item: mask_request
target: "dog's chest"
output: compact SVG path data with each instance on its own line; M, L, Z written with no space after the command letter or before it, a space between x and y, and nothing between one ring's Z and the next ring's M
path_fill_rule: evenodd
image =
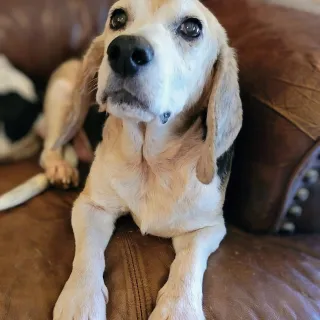
M211 225L214 221L214 216L222 213L222 195L220 189L220 180L217 175L209 185L204 185L197 179L195 167L199 157L199 140L201 140L201 131L195 128L195 134L186 139L180 138L160 141L164 137L158 135L156 139L149 139L151 144L146 144L146 139L137 126L123 127L121 122L110 116L104 129L104 138L102 144L98 147L96 155L97 162L94 166L95 177L104 172L104 179L94 179L100 189L104 189L119 206L122 210L128 210L143 233L147 233L162 237L172 237L176 235ZM108 199L103 205L108 207Z
M142 232L164 237L170 237L207 226L214 221L213 217L220 211L220 206L221 198L217 179L209 186L202 185L196 178L191 166L179 167L179 163L175 166L168 166L168 170L156 168L144 163L134 169L128 170L127 168L119 166L118 170L122 172L127 172L125 179L121 173L121 178L116 175L111 179L112 187L125 203Z

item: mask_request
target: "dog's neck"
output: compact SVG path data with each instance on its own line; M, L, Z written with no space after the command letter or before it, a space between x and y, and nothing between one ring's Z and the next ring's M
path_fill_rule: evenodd
M145 132L143 146L143 155L145 159L152 159L158 156L158 154L164 151L168 146L168 144L173 135L173 130L175 123L175 119L171 119L174 121L170 121L164 125L158 118L151 122L145 125Z
M130 159L134 162L139 163L144 161L151 165L165 159L173 159L178 153L182 156L181 152L186 153L199 144L203 137L203 122L201 119L201 112L189 112L188 117L184 114L171 119L164 125L160 119L156 119L149 123L142 123L129 119L117 119L122 128L121 137L122 152L126 159Z
M173 129L173 121L163 125L158 118L149 123L139 123L133 120L129 119L121 119L123 128L121 138L123 152L125 153L127 157L139 157L144 158L148 162L157 157L161 153L163 152L168 145L168 142Z

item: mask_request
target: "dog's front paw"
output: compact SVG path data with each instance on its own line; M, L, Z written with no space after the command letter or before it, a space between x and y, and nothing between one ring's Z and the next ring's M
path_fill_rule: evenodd
M206 320L202 308L202 301L201 296L196 296L192 294L192 290L186 291L182 291L180 295L176 292L170 290L165 285L160 291L158 297L156 306L154 310L148 320Z
M78 171L77 169L72 167L70 164L63 160L58 160L47 165L46 172L47 177L51 184L55 185L60 187L67 188L71 185L77 187L79 182Z
M53 320L106 320L106 305L108 297L108 292L103 280L100 281L81 278L74 278L71 276L59 297L54 309Z
M65 189L71 186L78 187L79 180L79 176L77 168L70 163L65 159L64 159L58 151L48 150L44 150L41 155L40 162L41 166L45 171L47 177L50 183L55 186L64 188ZM69 152L71 156L73 154Z

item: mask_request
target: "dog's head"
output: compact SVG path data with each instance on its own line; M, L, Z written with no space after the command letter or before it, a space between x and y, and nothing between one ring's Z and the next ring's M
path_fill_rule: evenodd
M196 103L200 96L206 83L214 62L219 54L220 41L223 31L214 17L197 1L175 0L159 0L155 1L145 0L134 1L126 0L120 0L111 9L102 40L104 44L104 55L99 70L97 100L101 106L105 105L110 113L122 117L128 116L146 122L166 114L173 117L184 109Z
M75 104L88 105L94 94L101 109L121 118L131 118L139 121L148 122L158 117L165 123L189 108L196 106L203 107L208 106L207 119L208 132L203 151L197 166L197 175L202 182L209 183L213 178L217 158L229 148L237 135L241 125L242 112L238 85L237 66L232 49L228 45L226 33L215 17L198 0L120 0L114 4L110 11L103 34L95 39L84 58L83 69L79 78L80 100Z

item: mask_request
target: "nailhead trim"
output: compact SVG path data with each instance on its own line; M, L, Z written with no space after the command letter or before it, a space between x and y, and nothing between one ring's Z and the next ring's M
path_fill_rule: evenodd
M297 192L295 198L295 200L302 201L300 202L305 202L309 197L310 193L308 189L303 187L304 188L300 188Z
M293 205L293 206L289 208L288 213L289 216L295 218L297 218L301 216L303 211L302 207L298 205Z
M281 228L281 232L286 233L290 233L290 234L294 233L295 229L296 228L294 223L289 221L285 221L282 226Z
M317 182L319 178L319 174L318 170L311 168L313 169L309 169L306 173L304 177L304 181L307 183L313 184Z
M315 184L319 183L320 175L320 149L318 144L317 147L317 153L315 154L310 152L308 156L311 156L313 159L306 166L302 171L296 173L300 176L295 176L295 179L299 179L301 181L297 181L299 189L296 190L296 194L290 199L285 200L288 201L285 205L287 210L285 214L282 218L281 224L278 230L282 233L294 233L296 228L296 224L299 219L302 215L304 211L304 204L308 199L310 195L310 187Z

